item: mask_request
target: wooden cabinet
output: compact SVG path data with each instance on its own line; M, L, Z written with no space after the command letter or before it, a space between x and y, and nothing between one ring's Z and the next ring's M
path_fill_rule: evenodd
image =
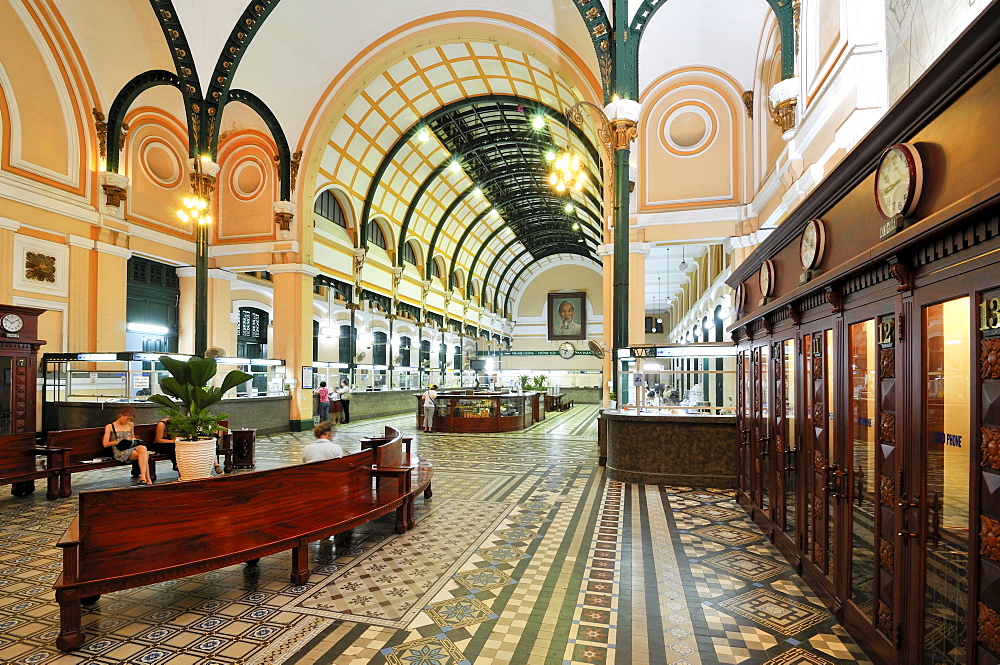
M36 432L36 392L38 347L46 343L38 338L38 317L46 310L8 305L0 305L0 435Z

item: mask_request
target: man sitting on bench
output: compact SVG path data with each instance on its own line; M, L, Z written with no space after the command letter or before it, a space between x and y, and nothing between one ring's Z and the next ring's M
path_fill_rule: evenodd
M303 463L307 463L325 460L340 458L344 456L342 448L338 445L332 442L333 432L332 427L329 421L323 421L314 428L314 433L315 441L305 446L303 450Z

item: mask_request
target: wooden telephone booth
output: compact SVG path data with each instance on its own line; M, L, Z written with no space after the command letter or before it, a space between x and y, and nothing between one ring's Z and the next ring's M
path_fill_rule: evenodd
M38 318L46 310L0 304L0 435L36 432L36 385L38 361L38 348L46 342L38 339Z

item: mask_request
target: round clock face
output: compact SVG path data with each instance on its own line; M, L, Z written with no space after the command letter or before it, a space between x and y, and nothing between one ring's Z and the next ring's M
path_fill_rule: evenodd
M6 314L0 321L0 325L2 325L3 329L9 332L18 332L24 325L23 319L18 314Z
M773 263L769 260L767 260L762 263L759 273L759 285L762 297L770 297L772 293L774 272Z
M801 237L800 244L800 262L803 268L808 270L814 268L821 262L825 247L825 229L822 220L816 219L809 221L806 226Z
M574 356L576 352L575 346L568 342L563 342L559 348L559 355L565 359L568 359Z
M897 216L905 217L913 211L919 198L922 185L922 166L919 154L912 144L897 144L888 148L880 159L875 178L875 199L880 214L887 219Z

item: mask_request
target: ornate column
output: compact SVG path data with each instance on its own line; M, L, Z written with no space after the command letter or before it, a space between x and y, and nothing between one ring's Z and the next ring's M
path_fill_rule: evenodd
M208 252L210 235L211 217L204 217L194 219L196 240L194 324L194 354L202 357L208 346L209 307L208 298ZM205 157L188 159L188 168L192 191L195 198L204 201L206 210L211 210L210 198L215 187L216 177L220 169L219 164Z
M275 294L273 310L274 331L273 346L268 352L271 357L284 359L286 364L286 381L291 388L290 419L290 430L303 431L313 426L313 403L311 390L303 390L298 382L301 367L311 365L312 357L313 279L320 272L312 266L299 264L274 265L270 268Z

